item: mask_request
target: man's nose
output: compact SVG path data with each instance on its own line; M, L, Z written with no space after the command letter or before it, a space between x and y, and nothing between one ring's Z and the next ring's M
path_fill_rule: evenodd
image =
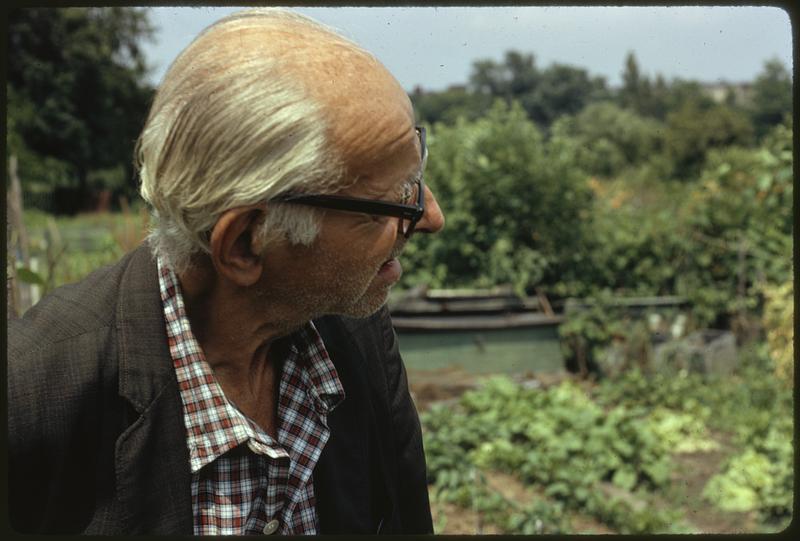
M423 216L417 224L415 230L418 232L431 233L435 233L441 230L444 226L445 222L445 218L432 191L425 185L425 210Z

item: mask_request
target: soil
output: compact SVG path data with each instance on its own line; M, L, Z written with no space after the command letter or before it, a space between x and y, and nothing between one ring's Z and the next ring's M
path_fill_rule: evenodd
M509 500L524 504L529 504L537 500L544 500L549 499L545 496L543 487L528 487L515 477L503 472L486 472L486 477L489 488L498 492ZM569 517L572 527L571 533L582 534L610 534L615 532L592 517L585 515L573 514Z
M424 371L408 369L408 376L410 392L418 411L425 411L434 403L448 402L457 400L465 391L475 388L485 376L471 374L458 367L454 366L435 370Z
M446 403L455 402L465 391L476 388L482 381L495 374L475 374L454 365L449 367L433 370L420 370L408 369L408 376L410 391L418 411L425 411L434 403ZM529 371L510 376L524 385L546 387L557 384L564 380L574 377L565 372L541 373L535 373Z
M752 513L725 512L703 500L702 493L705 486L711 477L720 471L726 459L737 451L731 444L729 436L719 433L711 434L720 445L719 449L711 451L678 454L673 456L674 467L672 479L672 502L683 500L687 521L696 527L696 533L723 533L727 534L753 532L758 530Z
M466 509L450 504L442 504L432 501L431 508L435 534L460 535L501 534L493 525L484 525L480 522L480 518L478 513L470 509Z

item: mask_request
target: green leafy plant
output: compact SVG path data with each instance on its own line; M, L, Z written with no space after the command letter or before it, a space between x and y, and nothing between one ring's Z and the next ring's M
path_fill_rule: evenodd
M615 407L608 411L595 404L587 393L574 383L566 382L543 391L526 390L505 377L490 378L481 389L464 393L456 408L435 407L423 415L429 472L438 494L463 505L471 503L471 468L487 471L495 470L513 474L527 485L542 487L546 500L565 509L591 513L624 532L665 531L674 517L668 514L636 509L626 500L609 498L602 490L602 486L615 486L625 491L636 491L645 499L652 489L668 485L670 468L668 448L651 426L645 411L640 408ZM558 524L542 523L544 529L558 529ZM539 509L537 519L548 515Z

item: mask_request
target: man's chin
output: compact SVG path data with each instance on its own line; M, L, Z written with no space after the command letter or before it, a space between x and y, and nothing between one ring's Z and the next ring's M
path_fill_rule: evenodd
M339 315L359 319L368 317L374 314L386 304L390 287L384 287L379 291L368 291L355 302L341 311Z

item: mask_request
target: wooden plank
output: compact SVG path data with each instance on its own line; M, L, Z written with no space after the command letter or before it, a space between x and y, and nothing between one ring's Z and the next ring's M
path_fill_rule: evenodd
M391 313L426 314L445 314L451 312L499 312L522 308L523 306L521 300L511 301L500 299L488 299L472 300L466 299L433 301L428 299L416 299L393 303L390 307Z
M679 307L689 304L687 299L683 297L673 296L657 296L652 297L631 297L613 298L606 304L610 306L630 308L669 307ZM564 306L566 312L588 308L597 305L584 299L578 299L570 298L565 301Z
M539 288L535 288L538 300L544 313L549 316L555 316L554 312L544 291Z
M471 313L489 313L527 311L540 311L541 303L535 296L528 298L510 298L506 299L494 298L471 299L461 298L447 299L411 298L401 299L390 303L390 311L394 314L401 315L424 314Z
M431 289L427 291L427 297L431 299L443 299L468 298L472 299L477 298L501 298L516 297L511 286L498 286L493 288L487 289L453 288L454 289Z
M421 317L414 317L392 316L394 327L399 331L428 331L433 332L451 330L480 330L548 326L556 326L563 322L564 317L556 316L552 317L539 313L512 313L492 316L479 315L475 316Z

